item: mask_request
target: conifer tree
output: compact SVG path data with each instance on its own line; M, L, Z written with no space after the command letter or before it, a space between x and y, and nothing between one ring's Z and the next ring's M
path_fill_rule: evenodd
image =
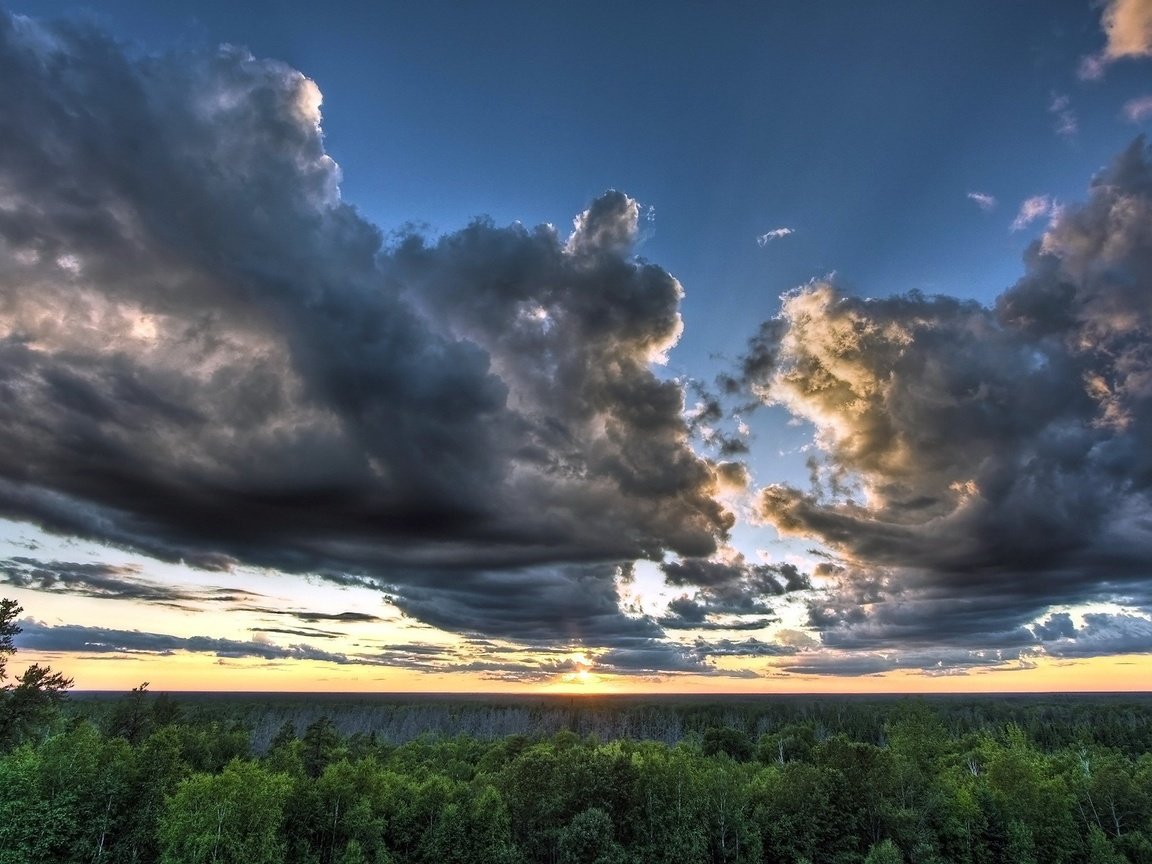
M35 732L45 729L73 681L47 667L34 664L26 668L16 680L16 685L7 684L7 661L16 652L14 637L22 631L16 623L17 617L23 610L15 600L4 598L0 600L0 752L8 749Z

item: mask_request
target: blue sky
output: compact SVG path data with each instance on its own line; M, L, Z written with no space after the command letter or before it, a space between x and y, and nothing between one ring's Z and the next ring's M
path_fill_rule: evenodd
M343 169L343 196L386 232L413 221L446 233L486 214L498 224L549 222L566 229L573 215L607 188L623 190L649 209L639 253L669 269L685 287L685 332L671 363L677 374L707 376L715 367L711 354L738 354L754 323L777 313L779 294L834 271L851 292L873 297L915 289L990 301L1020 276L1023 251L1045 223L1010 232L1020 202L1037 194L1074 202L1121 147L1149 125L1128 120L1122 106L1147 93L1147 65L1122 62L1097 82L1078 77L1079 60L1101 49L1100 11L1082 0L929 5L910 1L871 6L852 2L709 5L665 3L658 12L641 4L502 4L233 3L37 2L26 14L88 16L141 52L232 43L298 68L319 84L328 150ZM1053 103L1065 98L1076 130L1063 132ZM966 197L970 191L993 195L998 205L987 214ZM756 237L783 226L796 232L760 248Z
M680 281L683 331L664 364L644 373L684 386L688 409L699 397L690 380L720 398L723 418L703 423L731 432L748 422L747 452L733 457L752 473L741 492L710 492L736 519L708 560L746 568L719 581L776 622L754 636L791 659L799 649L824 659L795 665L795 675L863 668L844 659L854 649L900 651L896 643L857 645L852 616L820 617L855 590L867 612L924 602L944 565L876 556L813 519L798 528L766 502L765 489L808 485L807 458L819 455L825 476L861 484L850 503L871 507L871 520L906 527L890 497L917 484L899 474L899 460L922 459L927 473L946 461L959 474L938 478L923 500L974 479L991 456L911 444L871 462L854 450L865 430L848 430L856 414L759 376L746 361L762 348L794 372L813 359L779 341L749 345L760 323L775 318L800 335L808 306L781 307L781 296L802 286L828 325L850 304L868 327L912 334L929 313L866 303L911 291L992 305L1025 274L1024 253L1090 196L1089 183L1152 124L1149 3L1003 0L957 4L895 3L560 4L112 2L40 2L11 5L10 12L42 20L84 21L111 38L148 89L148 64L175 65L227 43L301 72L323 92L323 148L340 167L340 199L384 234L385 258L415 229L429 247L485 215L497 226L552 224L566 238L574 217L610 188L631 197L630 250ZM561 658L580 651L625 682L734 670L728 685L783 672L759 663L774 652L746 645L746 666L680 637L665 607L679 596L711 609L694 638L747 638L751 624L717 599L718 584L659 568L693 556L669 534L657 537L663 553L646 552L632 588L617 584L617 615L653 626L624 646L574 624L572 644L544 646ZM984 649L1043 652L1043 632L1024 650L1018 631L1056 615L1112 615L1106 622L1075 618L1084 641L1092 625L1143 633L1147 600L1126 575L1119 588L1097 589L1113 576L1075 549L1050 572L1076 569L1086 589L1033 598ZM527 632L426 613L438 577L401 575L336 554L318 566L297 605L319 603L324 590L399 591L404 620L458 639L504 636L513 644ZM170 579L205 579L211 568L176 574L135 530L61 534L84 547L72 557L104 560L109 542ZM197 548L232 559L234 573L281 569L275 560L221 531L206 530ZM7 533L63 556L46 517L9 503ZM413 295L440 290L430 259L396 254L392 275ZM807 588L755 595L756 567L800 566L810 579ZM934 663L965 670L979 648L970 635L930 646ZM1076 368L1099 405L1122 395L1116 372ZM919 642L895 665L866 656L876 674L931 667ZM477 325L413 303L452 339ZM681 659L613 666L611 652L642 650ZM562 545L532 566L584 566L584 558ZM476 342L508 383L499 332ZM1139 437L1141 411L1122 407L1134 420L1103 443L1116 446ZM995 379L930 357L923 367L976 376L993 393ZM628 568L628 554L597 549L586 560ZM101 87L100 71L78 46L68 56ZM40 600L22 564L8 571L25 573L21 600L32 613ZM715 462L726 458L697 438L676 442ZM827 517L847 514L834 492L819 505ZM83 500L79 487L44 482L44 489ZM829 284L841 306L820 305L817 284ZM919 398L941 379L927 377L907 386ZM1139 490L1125 514L1143 512L1148 496ZM733 392L721 395L716 376L729 375ZM967 328L1015 326L983 318ZM889 401L884 420L903 433ZM1114 48L1133 25L1136 42ZM435 543L466 542L448 532ZM1146 194L1133 186L1122 201Z
M1123 116L1122 104L1145 93L1147 69L1138 63L1117 65L1102 82L1078 79L1078 63L1101 46L1099 11L1086 2L991 1L956 7L906 3L734 4L722 9L694 3L665 4L660 12L611 4L423 4L418 8L386 4L178 3L110 2L92 5L43 1L17 10L36 15L88 15L142 52L232 42L300 69L322 88L328 149L344 170L344 196L384 229L419 220L446 232L481 214L503 222L567 224L573 213L606 188L619 188L656 210L644 254L667 265L689 289L684 314L698 319L682 345L696 358L726 341L722 315L691 315L736 300L738 314L771 315L779 292L835 269L865 294L918 288L991 298L1017 277L1027 236L1005 236L1018 203L1036 193L1076 201L1087 182L1139 128ZM1078 130L1062 137L1050 107L1063 94ZM996 195L1001 206L986 220L964 197L973 190ZM778 226L795 227L791 240L761 251L754 238Z

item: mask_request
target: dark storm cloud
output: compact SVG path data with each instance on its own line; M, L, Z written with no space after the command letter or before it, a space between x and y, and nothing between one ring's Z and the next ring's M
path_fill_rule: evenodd
M1152 619L1130 614L1085 613L1081 627L1077 628L1066 613L1051 616L1046 622L1035 628L1038 637L1043 640L1043 646L1046 653L1061 657L1085 657L1118 654L1152 653Z
M733 612L729 609L719 608L715 604L683 595L670 601L667 607L668 614L658 619L659 625L669 630L761 630L778 621L777 617L732 617L736 615L745 615L747 611L741 612ZM758 610L762 613L771 610L763 607ZM710 619L709 615L719 615L718 619Z
M724 585L746 580L755 580L762 593L776 595L783 593L783 588L774 577L774 571L767 567L748 566L741 560L732 562L704 559L687 559L663 564L661 568L669 585L692 585L709 586Z
M569 566L533 568L523 571L452 573L424 587L411 586L392 598L392 603L406 615L449 631L471 635L509 638L543 645L554 641L610 647L640 639L659 638L661 629L649 619L626 616L620 609L614 581L614 569L605 565L573 565Z
M333 632L312 629L302 630L283 628L259 627L253 627L249 629L255 633L264 633L297 636L304 638L320 638L327 639L338 638L345 634Z
M802 655L794 662L788 662L776 667L788 673L811 676L854 677L884 674L902 669L918 668L917 663L907 654L875 654L867 652L857 653L811 653ZM964 666L971 665L969 657L964 656Z
M661 268L624 259L622 238L635 236L638 204L618 192L608 192L581 218L567 244L551 229L498 228L480 221L431 245L418 236L400 243L388 260L389 277L438 335L480 346L508 391L513 412L516 489L524 498L507 502L521 519L519 540L566 544L566 556L580 559L600 549L599 557L659 556L662 549L711 551L733 519L713 499L718 480L714 466L692 454L682 413L684 394L679 384L657 378L648 370L680 336L680 285Z
M701 590L695 598L683 594L669 602L666 615L658 619L660 626L670 630L760 630L779 620L773 614L773 609L757 597L740 594L731 599L718 598L711 591Z
M694 646L695 653L705 657L727 656L740 657L767 657L790 656L797 654L800 650L794 646L762 641L755 638L750 638L742 641L727 639L721 639L713 641L698 639Z
M856 676L877 675L897 671L907 671L929 676L960 675L972 672L1006 672L1034 668L1036 658L1043 652L1038 649L983 650L969 650L944 646L935 648L880 651L803 651L773 667L790 673L817 676Z
M445 626L499 635L543 632L505 609L504 596L524 589L531 600L569 605L532 610L562 638L651 629L611 611L611 566L587 571L575 564L712 554L733 521L714 495L734 475L692 452L682 387L650 371L679 337L681 286L664 269L632 258L640 209L618 191L597 198L566 238L550 228L498 227L484 220L435 241L409 234L385 250L379 230L339 197L339 170L325 152L316 85L283 63L256 59L240 48L135 58L87 24L48 24L0 13L0 404L0 515L202 568L223 569L242 563L389 587L406 613ZM579 597L596 573L592 604Z
M878 675L897 670L902 663L897 655L879 655L861 652L845 654L815 654L805 655L798 661L785 664L779 667L784 671L793 674L814 676L851 677Z
M693 648L661 642L652 641L648 643L625 648L613 648L596 657L596 671L611 671L617 674L658 676L670 673L679 674L709 675L718 677L747 678L760 677L756 671L744 669L736 670L720 669L710 664L705 656Z
M470 662L458 652L434 646L395 645L376 652L354 654L325 651L303 643L281 646L264 637L248 641L202 636L183 637L166 634L74 625L49 625L30 618L18 622L23 632L17 637L18 647L30 651L57 652L87 652L91 654L148 654L169 655L179 651L206 654L227 658L249 657L270 660L310 660L348 665L385 666L431 672L461 671ZM302 636L306 638L329 638L338 634L253 628L253 632Z
M317 660L345 665L356 664L381 665L380 661L328 652L302 644L283 647L262 641L246 641L200 636L182 637L164 634L74 625L48 625L33 619L23 619L18 622L22 630L16 641L22 650L45 652L134 653L167 655L179 651L210 654L229 658L250 657L268 659Z
M1037 613L1031 593L1020 597L1003 593L969 592L959 596L952 586L927 586L915 574L872 567L848 566L824 563L816 571L825 582L825 588L808 601L809 624L821 631L824 645L845 650L925 650L941 644L964 650L1011 649L1037 644L1037 638L1028 626Z
M725 430L721 424L728 419L721 399L697 381L689 381L686 385L688 392L698 400L686 414L690 433L704 446L714 448L720 457L729 457L749 453L749 447L739 434L733 434ZM739 463L728 462L723 464L731 470L745 467Z
M398 646L370 656L385 664L430 673L472 673L488 680L527 683L539 683L582 672L604 675L659 677L684 674L742 678L757 677L756 673L746 670L723 670L709 662L708 655L696 646L685 646L654 639L635 637L629 639L618 639L620 646L593 653L580 659L564 651L534 648L529 653L516 647L495 646L478 653L435 646Z
M1046 621L1034 625L1033 630L1037 638L1043 641L1049 641L1064 638L1075 638L1076 628L1070 615L1065 612L1052 615Z
M329 652L306 644L277 645L266 639L248 641L202 636L183 637L166 634L74 625L48 625L31 618L17 622L22 629L16 641L21 650L37 652L81 652L91 656L122 655L169 655L179 652L207 654L222 658L255 658L271 661L291 660L404 669L431 674L472 673L489 680L531 683L550 680L586 669L601 674L633 675L698 674L726 677L755 677L753 672L718 670L697 650L649 639L633 638L627 647L612 648L599 654L591 664L579 661L566 652L545 649L535 651L527 658L520 649L495 646L479 653L453 647L423 644L391 645L377 651L358 653Z
M42 561L22 556L0 559L0 582L30 590L97 598L133 600L163 605L182 607L190 603L223 603L250 602L261 595L243 590L219 588L190 588L159 583L143 577L141 568L134 565Z
M844 649L895 649L908 650L943 644L974 650L981 648L1003 649L1034 645L1037 639L1026 625L1035 616L1034 598L1021 598L1025 608L1009 606L1013 599L1002 596L925 598L912 589L901 594L885 596L876 604L856 606L845 612L843 596L832 595L825 603L814 602L810 608L810 623L822 630L824 645Z
M621 645L595 654L577 657L567 651L537 647L530 649L506 645L490 645L479 653L431 645L391 646L377 656L391 666L399 666L430 673L472 673L488 680L527 683L537 683L580 672L630 676L663 676L669 674L694 674L727 677L750 677L750 673L721 670L712 665L696 649L647 638L616 639Z
M247 607L237 607L235 611L246 612L265 615L284 616L295 618L305 623L331 622L346 623L373 623L383 621L380 617L368 613L347 611L338 613L328 613L305 610L277 609L279 608L245 606Z
M988 308L971 301L911 294L871 300L848 295L829 283L814 283L786 297L779 318L765 324L751 345L739 384L767 404L779 404L816 426L822 454L811 491L773 484L759 494L759 514L783 533L819 539L842 559L843 571L827 595L813 600L813 623L824 629L825 644L849 646L931 643L1017 645L1026 640L1024 628L1050 606L1111 599L1138 605L1152 594L1152 430L1152 169L1143 139L1138 139L1093 184L1087 203L1064 209L1026 256L1026 275Z
M446 652L445 646L422 643L408 643L406 644L394 644L383 646L382 650L397 653L403 653L412 655L441 656Z
M668 614L660 620L661 626L671 629L727 630L760 629L777 620L772 616L773 610L768 599L790 592L811 588L808 577L791 564L752 565L739 555L729 561L706 559L684 559L662 565L667 584L679 586L700 586L694 596L683 595L672 600L667 607ZM758 616L750 620L738 616Z

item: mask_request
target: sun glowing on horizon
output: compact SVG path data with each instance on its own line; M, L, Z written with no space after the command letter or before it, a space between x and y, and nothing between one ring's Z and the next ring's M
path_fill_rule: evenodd
M601 677L592 671L595 665L594 661L585 653L577 651L570 654L565 665L569 668L554 683L560 688L567 688L575 686L579 689L594 687L601 683Z

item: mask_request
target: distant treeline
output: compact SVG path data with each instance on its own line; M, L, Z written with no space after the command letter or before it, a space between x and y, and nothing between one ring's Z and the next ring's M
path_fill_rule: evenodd
M466 736L489 741L519 734L541 739L565 731L602 740L650 740L672 745L718 727L736 728L755 739L798 723L810 728L817 741L841 733L856 741L885 746L889 723L903 715L909 704L918 704L931 711L951 737L1018 726L1041 748L1052 749L1089 741L1133 753L1152 752L1152 694L1074 694L906 697L777 695L771 696L480 695L436 694L251 694L189 693L178 696L187 713L226 724L239 724L251 730L254 750L262 753L286 722L301 730L324 716L342 736L373 734L378 741L400 744L425 736ZM73 693L72 704L88 716L99 717L115 694Z
M274 697L155 697L142 687L121 697L71 699L22 725L0 744L0 864L67 862L262 864L730 864L760 862L824 864L1125 864L1152 864L1152 703L1147 697L952 699L593 699Z

